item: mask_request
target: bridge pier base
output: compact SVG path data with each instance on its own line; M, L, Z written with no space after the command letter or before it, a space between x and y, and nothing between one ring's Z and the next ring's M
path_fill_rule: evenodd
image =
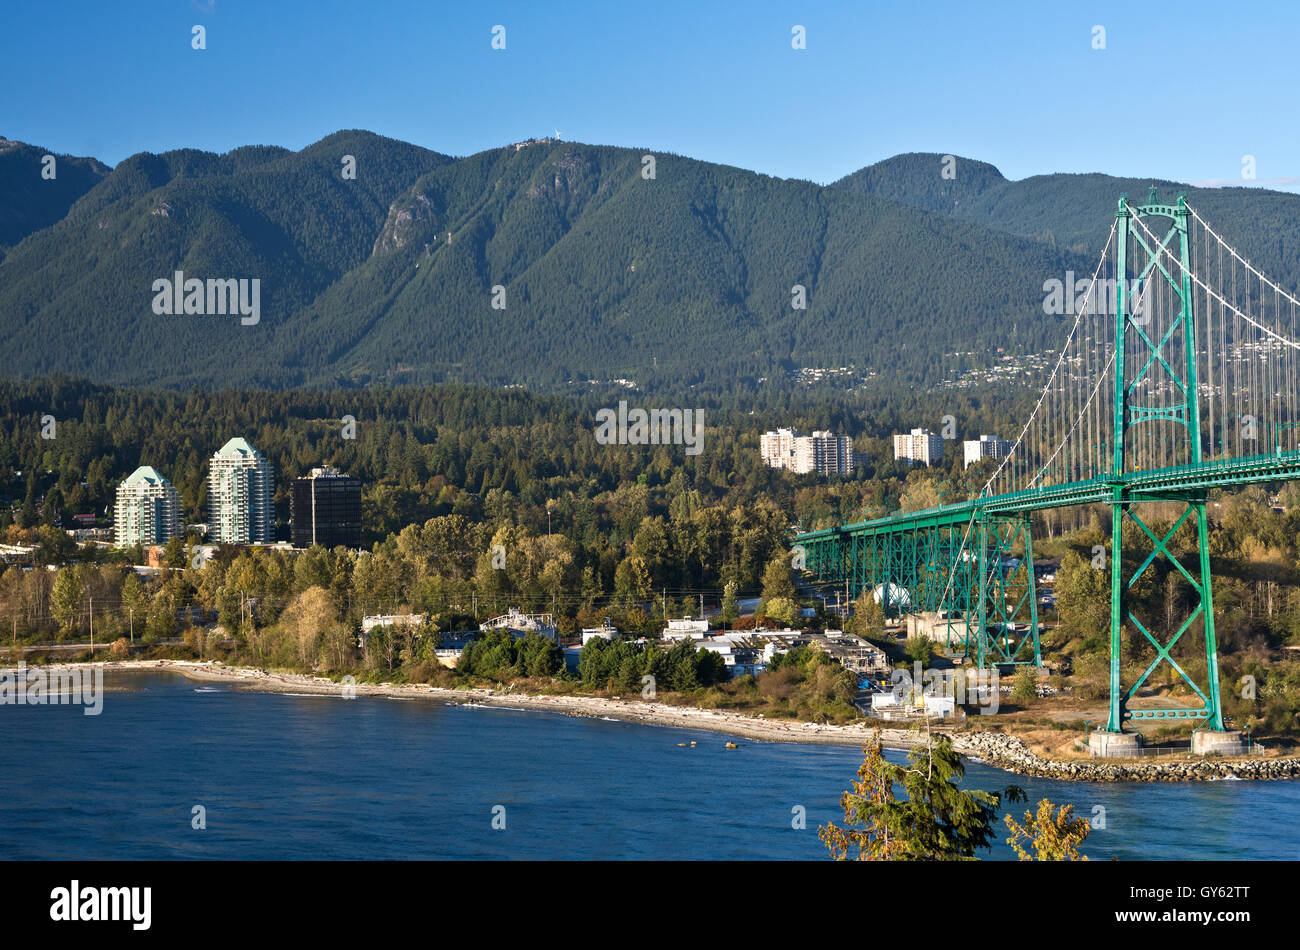
M1223 755L1243 755L1246 751L1241 731L1216 731L1205 729L1193 732L1191 746L1193 754L1198 755L1218 754Z
M1089 735L1089 750L1092 756L1105 758L1116 757L1134 757L1140 755L1141 741L1140 735L1134 732L1111 732L1103 730L1096 730Z

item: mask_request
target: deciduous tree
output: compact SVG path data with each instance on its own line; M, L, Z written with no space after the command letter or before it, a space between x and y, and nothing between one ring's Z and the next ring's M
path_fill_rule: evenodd
M1006 839L1021 860L1058 861L1089 860L1078 849L1088 835L1091 827L1087 819L1073 816L1073 805L1063 805L1057 809L1049 799L1043 799L1038 802L1036 813L1027 810L1024 814L1024 824L1018 823L1010 813L1003 817L1012 836ZM1026 845L1033 850L1033 855L1026 849Z

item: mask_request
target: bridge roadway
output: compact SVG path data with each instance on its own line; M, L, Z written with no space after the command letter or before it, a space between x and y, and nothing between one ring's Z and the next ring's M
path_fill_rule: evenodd
M954 504L912 512L900 512L881 518L797 534L794 543L805 545L861 534L885 534L925 527L964 525L977 513L1013 514L1115 500L1117 489L1126 503L1184 500L1213 488L1263 482L1300 479L1300 450L1142 471L1138 471L978 498Z

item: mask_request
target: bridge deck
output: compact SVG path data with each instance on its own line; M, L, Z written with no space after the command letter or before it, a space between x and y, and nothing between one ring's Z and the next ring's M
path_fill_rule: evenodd
M1005 494L987 496L940 507L911 512L900 512L881 518L797 534L796 543L814 542L848 534L874 534L966 523L977 513L1014 514L1111 500L1117 488L1123 489L1125 500L1134 502L1151 501L1205 491L1215 487L1300 478L1300 452L1277 452L1268 454L1142 471L1127 472L1117 477L1108 476Z

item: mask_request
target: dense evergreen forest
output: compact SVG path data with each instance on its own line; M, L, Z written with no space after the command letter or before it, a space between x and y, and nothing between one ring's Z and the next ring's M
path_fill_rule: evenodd
M61 371L116 384L263 388L444 382L512 384L549 389L627 377L646 387L682 383L716 390L809 368L889 369L903 384L933 383L946 373L945 353L1045 352L1058 345L1066 327L1041 311L1043 281L1087 264L1069 251L878 197L661 154L649 179L639 150L550 142L502 148L458 159L363 132L339 132L299 152L257 145L218 155L190 150L132 156L96 182L54 224L25 190L13 197L25 210L13 236L29 231L0 261L0 313L5 313L6 375L28 377ZM191 279L259 279L261 308L255 326L222 316L154 314L152 284L179 271ZM5 153L15 181L40 183L40 150L24 146ZM347 157L356 161L356 178L343 177Z
M812 369L851 368L857 376L886 372L898 385L932 385L959 370L1056 350L1066 332L1064 317L1043 315L1044 281L1090 272L1122 191L1141 199L1153 183L1166 199L1183 190L1230 243L1288 288L1300 285L1300 196L1251 188L1208 189L1102 175L1043 175L1011 183L988 164L956 157L946 178L943 155L904 155L878 163L825 187L671 155L542 139L457 158L361 131L343 131L298 151L253 145L221 155L187 149L134 155L110 170L90 159L58 156L59 177L42 180L44 150L0 139L0 313L4 313L7 376L28 377L61 372L127 385L284 388L465 382L566 392L594 380L632 379L646 389L684 384L720 392ZM190 279L259 280L258 322L247 326L229 315L153 313L153 282L180 272Z
M110 173L110 169L95 159L62 155L50 155L44 150L0 136L0 261L8 249L30 234L50 226L63 219L73 204Z
M655 636L667 616L698 613L700 601L742 627L741 599L760 597L759 612L789 623L796 604L823 605L793 583L789 550L791 530L939 504L979 490L992 462L965 470L955 444L939 466L907 470L891 459L887 438L892 431L953 415L959 439L987 432L1013 435L1011 420L1024 417L1029 391L967 392L940 405L932 393L778 389L684 404L705 411L704 449L697 457L676 446L604 445L593 437L595 410L621 399L652 405L624 388L574 398L458 385L335 392L226 391L212 394L113 388L62 378L0 384L0 519L4 543L37 546L0 574L0 614L14 641L83 640L92 630L101 643L132 635L157 644L182 635L184 654L419 681L453 681L432 657L436 631L465 629L510 607L551 612L566 636L609 617L625 632ZM118 480L139 464L152 464L178 484L187 521L204 521L206 459L233 434L248 437L275 465L281 537L290 478L326 461L363 479L366 543L363 551L221 549L209 562L195 562L187 548L198 536L175 540L162 555L168 571L145 583L124 568L142 552L78 546L61 527L74 514L105 513ZM1300 666L1288 648L1300 643L1300 489L1290 485L1213 496L1211 537L1225 710L1262 734L1294 732L1300 704ZM622 647L595 649L578 674L586 689L627 689L649 670L674 691L704 690L708 702L800 716L852 717L852 684L814 656L750 681L725 682L703 654ZM1109 574L1093 565L1097 545L1107 545L1105 511L1083 508L1044 512L1033 523L1040 558L1060 559L1057 608L1046 610L1045 655L1079 698L1104 696ZM777 424L851 434L867 461L849 477L799 476L766 468L758 458L758 435ZM476 644L456 682L556 676L559 654L542 643L495 637ZM1174 633L1191 601L1175 570L1159 562L1131 592L1132 605L1162 637ZM357 647L357 628L363 615L410 611L431 616L423 631L382 630ZM1189 635L1172 654L1193 675L1204 671ZM1135 677L1149 660L1132 637L1124 661ZM1155 510L1146 519L1161 534L1176 515ZM343 417L356 419L356 439L342 438ZM1176 534L1169 549L1185 556L1190 541ZM1233 686L1251 676L1251 696ZM1154 683L1163 690L1180 688L1166 677ZM813 625L837 622L818 610ZM1125 553L1134 570L1141 552Z
M510 606L555 612L566 634L611 614L630 632L655 633L664 615L697 612L701 597L737 618L737 600L775 590L790 600L789 534L792 527L852 520L978 488L981 471L963 471L955 448L946 467L910 472L892 459L889 434L910 424L942 424L928 397L901 390L871 394L774 387L680 403L704 412L703 451L692 457L680 446L603 445L594 436L596 409L627 399L635 405L662 405L621 387L576 398L462 386L323 392L230 391L214 393L120 389L60 378L0 385L0 523L8 544L36 544L35 562L64 567L55 574L13 566L3 576L0 599L16 638L88 635L95 608L100 638L135 631L161 641L176 633L190 609L215 616L227 631L246 630L242 648L286 662L305 662L280 638L299 617L313 616L312 649L344 651L362 614L409 610L429 612L440 629L467 625ZM190 563L184 539L170 544L163 558L177 573L144 589L121 567L143 553L78 547L61 527L75 514L108 514L117 482L139 464L153 464L178 485L187 522L204 521L207 457L235 433L249 438L275 465L279 532L284 537L290 479L326 461L363 479L366 551L223 551L205 566ZM798 476L764 466L758 456L759 432L780 425L852 435L866 462L849 477ZM1021 399L1004 393L968 393L942 407L962 422L957 436L1004 430ZM344 417L355 419L355 439L343 438ZM389 672L401 651L389 641ZM700 683L717 676L701 666Z
M790 528L850 521L977 490L987 470L962 470L959 449L952 446L946 465L912 473L891 458L890 433L917 423L939 429L942 416L926 397L904 391L874 394L770 388L728 397L683 398L679 406L704 412L703 451L689 456L682 446L604 445L595 440L595 411L623 400L650 407L671 405L618 388L577 398L460 386L324 392L229 391L210 394L113 388L60 378L0 385L0 524L12 543L37 542L39 560L58 563L70 555L69 540L59 528L77 514L94 514L106 524L117 483L138 465L153 464L178 487L186 523L206 522L206 478L209 455L233 435L247 437L275 465L278 536L286 538L290 481L318 464L330 463L362 479L365 542L374 559L334 553L363 572L338 607L354 614L418 602L434 613L511 605L564 612L571 623L578 609L631 608L653 594L663 609L697 610L700 594L715 606L728 588L734 596L757 595L771 560L786 556ZM766 467L758 456L758 434L773 427L829 428L853 437L866 462L849 477L800 476ZM956 437L1006 431L1022 400L1006 394L969 392L941 407L957 421ZM36 599L24 609L23 624L47 630L52 619ZM508 571L485 570L483 561L496 545L507 551ZM287 589L256 585L264 605L287 594ZM280 555L270 555L285 575L297 568ZM414 575L407 561L413 550L425 551ZM344 438L345 418L355 419L355 438ZM424 589L416 581L430 571L439 579ZM100 604L117 596L105 589Z
M290 482L316 465L332 464L362 479L367 543L436 515L459 514L477 520L514 520L536 531L545 527L548 506L555 529L587 543L608 528L625 539L640 521L631 514L615 515L631 491L641 493L633 511L666 515L675 496L687 491L693 505L750 505L763 501L784 510L786 521L820 525L896 509L907 471L892 459L891 434L918 425L941 431L944 416L952 416L955 440L989 433L1015 437L1014 420L1028 411L1028 392L997 390L953 392L941 398L898 389L843 394L834 390L767 387L724 397L681 391L643 395L620 387L572 398L467 386L332 391L179 393L161 390L119 389L63 378L0 384L0 493L17 507L0 515L24 526L82 513L106 514L119 481L140 465L153 465L177 486L186 521L205 522L207 464L212 453L231 437L244 436L275 465L278 535L286 539ZM853 437L867 464L848 480L798 476L764 467L758 456L758 435L778 426L831 430ZM601 445L595 438L595 412L624 400L633 406L703 409L705 449L696 457L678 446ZM943 483L950 499L974 484L978 470L962 471L959 444L950 442ZM45 415L55 419L55 439L40 437ZM344 416L355 420L355 438L345 438Z

